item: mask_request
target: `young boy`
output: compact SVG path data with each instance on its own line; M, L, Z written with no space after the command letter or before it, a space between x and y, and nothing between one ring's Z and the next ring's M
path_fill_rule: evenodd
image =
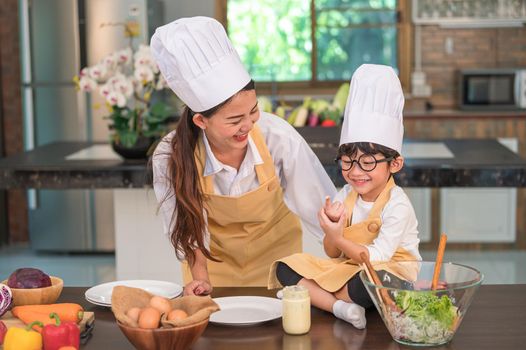
M331 259L322 259L303 253L291 255L272 264L269 279L269 288L299 284L308 288L313 306L329 312L361 329L366 326L365 309L374 305L358 275L362 261L360 253L365 253L371 262L395 260L421 260L418 248L419 243L416 218L413 207L403 190L394 183L393 174L401 170L405 159L400 155L403 136L402 114L404 99L399 79L393 69L387 66L366 64L359 67L353 75L343 123L337 160L347 184L335 197L334 204L328 199L317 215L325 235L323 242L325 252Z

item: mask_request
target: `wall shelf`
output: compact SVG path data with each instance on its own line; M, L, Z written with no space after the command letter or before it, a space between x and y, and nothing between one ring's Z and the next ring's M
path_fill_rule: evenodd
M526 0L504 0L494 1L472 0L412 0L412 17L414 24L425 25L438 25L445 28L485 28L508 27L522 27L526 21Z

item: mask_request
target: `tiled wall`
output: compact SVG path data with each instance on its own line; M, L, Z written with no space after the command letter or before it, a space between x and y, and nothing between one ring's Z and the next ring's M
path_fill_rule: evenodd
M0 63L2 92L3 124L4 136L4 147L6 155L10 155L23 151L23 132L22 111L20 87L21 83L20 68L18 21L18 0L1 0L0 11ZM25 196L25 191L19 190L9 190L7 198L8 204L8 230L11 242L22 241L27 240L28 232L27 206Z
M422 69L426 73L428 83L432 88L432 96L429 101L437 108L456 108L457 96L457 86L458 82L456 73L458 69L469 68L491 68L526 67L526 27L514 28L474 29L449 29L436 26L422 26L421 31L422 61ZM453 49L450 54L446 50L446 41L448 37L453 42Z

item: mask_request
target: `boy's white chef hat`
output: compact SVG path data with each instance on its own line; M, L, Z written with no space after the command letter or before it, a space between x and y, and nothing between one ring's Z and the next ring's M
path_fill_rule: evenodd
M344 119L341 132L340 145L347 143L360 142L371 142L388 147L401 153L404 128L402 112L404 105L404 96L398 76L391 67L383 65L363 64L354 72L350 85L350 90L344 114Z
M231 97L248 84L251 79L229 39L222 25L214 19L206 17L193 17L189 18L182 18L157 28L151 39L150 45L153 56L163 76L174 93L194 112L201 112L216 106Z

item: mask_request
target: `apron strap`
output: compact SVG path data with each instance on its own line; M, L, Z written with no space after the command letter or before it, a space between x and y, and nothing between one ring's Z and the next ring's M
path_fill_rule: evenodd
M386 203L389 201L390 197L390 193L392 188L395 187L395 184L393 176L391 176L386 185L374 203L374 204L368 215L368 219L376 218L381 216L381 213Z
M264 163L262 164L255 165L255 169L260 185L266 182L275 176L275 170L273 158L272 158L264 139L264 137L258 125L256 123L250 133L250 135Z
M347 213L347 220L346 227L351 226L353 209L355 204L358 197L358 196L357 192L352 190L344 200L344 205L346 209L347 207L348 212Z
M379 217L385 205L390 199L390 192L393 187L395 187L394 178L391 176L386 185L376 200L371 210L370 211L367 219L373 219ZM348 210L347 215L347 226L350 226L352 221L352 214L358 195L356 191L352 190L345 199L344 202L345 206Z

